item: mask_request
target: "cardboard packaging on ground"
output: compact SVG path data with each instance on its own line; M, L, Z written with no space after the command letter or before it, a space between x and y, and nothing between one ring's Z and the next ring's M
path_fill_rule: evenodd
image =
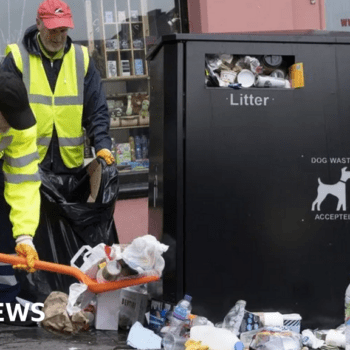
M118 330L118 327L125 328L130 328L137 320L143 325L148 301L148 295L125 289L118 290L104 293L97 294L97 304L96 311L95 328L99 330Z
M98 330L118 330L119 323L120 301L120 297L122 290L117 290L98 294L97 297L97 302L95 324L95 328Z
M123 289L121 292L120 299L119 322L119 326L123 328L130 328L134 323L138 321L143 325L148 302L148 295L131 290Z

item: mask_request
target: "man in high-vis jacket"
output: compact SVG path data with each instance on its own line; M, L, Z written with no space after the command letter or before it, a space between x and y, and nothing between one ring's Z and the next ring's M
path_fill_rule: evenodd
M116 163L110 150L112 145L109 133L110 121L106 99L102 89L100 75L89 55L86 47L74 44L67 34L69 28L74 28L71 11L68 5L60 0L46 0L40 4L37 13L36 25L28 28L21 43L8 45L6 49L6 56L0 68L5 71L12 72L22 79L28 91L30 105L37 121L37 139L40 167L56 174L73 174L82 168L84 160L84 145L83 128L85 128L87 135L95 149L96 155L103 158L108 165Z
M22 81L12 73L0 72L0 167L2 171L0 175L0 253L11 254L15 252L19 255L27 258L27 265L18 265L13 267L23 269L29 272L35 272L34 263L39 258L33 243L33 238L39 223L40 201L40 194L39 189L41 184L38 167L38 155L36 141L36 122L30 107L26 89ZM4 303L16 304L16 298L20 290L20 286L16 279L11 265L0 263L0 303L3 303L1 316L6 324L29 325L24 321L16 320L11 323Z

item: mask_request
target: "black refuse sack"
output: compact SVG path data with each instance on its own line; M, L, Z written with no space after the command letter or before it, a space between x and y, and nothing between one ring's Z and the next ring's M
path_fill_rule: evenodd
M38 252L40 260L70 265L70 261L77 251L84 245L89 245L93 247L100 243L111 245L118 242L117 233L113 217L115 205L118 196L119 184L117 165L107 166L103 159L96 158L78 173L73 175L58 175L41 171L41 211L39 227L34 238L34 244ZM69 285L78 281L73 277L39 270L33 274L18 272L17 276L20 281L22 290L21 297L34 301L43 301L53 291L59 291L69 294Z

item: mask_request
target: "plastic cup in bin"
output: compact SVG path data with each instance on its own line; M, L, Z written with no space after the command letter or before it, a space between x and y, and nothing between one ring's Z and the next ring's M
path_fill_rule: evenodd
M178 335L175 335L171 333L167 333L164 337L162 341L162 344L164 348L164 350L184 350L185 346L186 345L184 345L187 340L185 337L182 337Z

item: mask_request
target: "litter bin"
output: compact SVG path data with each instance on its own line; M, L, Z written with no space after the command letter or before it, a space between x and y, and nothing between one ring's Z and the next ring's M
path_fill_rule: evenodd
M303 328L332 328L344 322L344 292L350 281L349 187L350 157L350 101L349 94L350 68L346 58L350 56L350 37L349 33L311 32L303 35L261 34L254 35L192 34L177 34L165 36L148 56L151 74L150 129L149 220L149 231L171 246L164 274L164 299L177 301L186 293L193 295L193 313L208 317L213 322L221 321L238 299L246 299L248 311L277 311L284 314L297 313L301 315ZM289 64L303 63L305 87L300 88L255 87L236 89L207 85L205 74L207 56L223 54L260 57L269 55L286 57Z

